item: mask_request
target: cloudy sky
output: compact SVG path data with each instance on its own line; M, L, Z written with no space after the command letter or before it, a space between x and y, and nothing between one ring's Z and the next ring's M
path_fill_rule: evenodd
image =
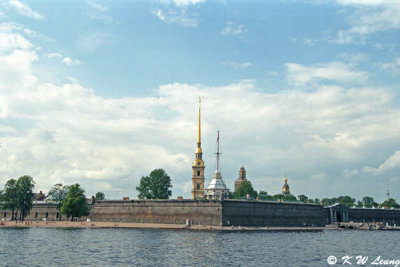
M254 187L272 194L280 193L284 175L287 175L293 194L320 198L348 194L357 198L369 195L380 201L384 200L388 178L392 196L400 201L400 92L400 0L277 1L230 1L188 0L134 1L49 1L5 0L0 2L0 184L26 174L33 176L38 190L48 191L54 183L81 183L89 196L103 190L108 198L136 197L135 188L141 178L155 168L164 168L173 180L173 196L189 197L191 188L191 166L195 151L198 95L202 98L203 151L206 168L206 185L210 180L215 167L214 150L217 130L221 130L222 174L231 190L242 163Z

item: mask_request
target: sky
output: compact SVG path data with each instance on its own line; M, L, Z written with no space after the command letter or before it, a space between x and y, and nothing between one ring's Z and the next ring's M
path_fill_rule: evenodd
M32 176L36 183L35 190L47 192L56 183L81 184L89 197L102 190L108 199L137 196L136 188L141 178L156 168L162 168L171 176L173 197L190 198L192 166L196 146L198 96L202 98L202 144L207 186L210 181L215 167L216 136L219 129L222 153L220 170L227 185L232 191L240 166L244 165L254 188L273 194L280 194L285 174L293 194L318 198L350 195L358 199L369 195L382 202L386 197L387 180L392 197L400 201L400 85L400 0L275 1L171 0L148 1L60 1L1 0L0 5L0 186L8 180L27 174Z

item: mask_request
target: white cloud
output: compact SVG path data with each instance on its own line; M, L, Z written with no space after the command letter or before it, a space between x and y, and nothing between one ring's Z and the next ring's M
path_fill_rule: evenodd
M113 17L109 14L109 7L99 4L100 3L89 2L88 5L89 9L87 13L86 14L90 19L97 20L101 21L107 24L113 23L114 21Z
M81 64L80 60L76 59L73 59L69 57L64 57L62 54L58 53L50 53L46 56L49 58L51 58L58 59L60 63L67 65L77 65Z
M56 58L61 59L62 57L63 56L59 53L50 53L46 56L49 58Z
M229 61L227 62L223 62L224 65L227 65L237 69L242 69L247 68L253 65L253 64L249 62L244 62L242 63Z
M159 19L168 24L172 23L173 24L178 24L182 26L189 27L197 27L200 22L199 15L196 13L188 13L185 9L175 10L172 9L166 10L159 9L159 10L154 11L153 14L156 15Z
M360 53L341 53L339 56L345 61L352 63L356 63L365 62L369 60L369 56L368 54Z
M367 73L360 71L355 70L353 65L340 62L330 62L328 63L317 64L310 66L306 66L295 63L287 63L286 65L288 72L288 81L297 86L303 86L307 84L312 83L318 82L322 80L333 81L341 83L357 82L360 83L367 81Z
M173 0L174 4L179 7L186 7L192 5L196 5L202 3L206 2L204 1L206 0Z
M68 65L77 65L81 63L80 60L75 59L75 60L72 59L68 57L66 57L62 59L61 62L62 63Z
M171 6L171 1L167 0L160 0L161 4L163 4L163 7L152 11L152 14L158 17L159 19L168 24L177 24L186 27L197 27L201 21L200 16L197 10L198 5L205 2L205 0L173 0Z
M359 171L356 169L351 169L353 170L348 169L344 169L346 170L343 170L342 175L344 175L346 177L352 177L357 176L359 175Z
M382 31L394 30L400 29L400 6L400 0L362 1L353 0L351 1L338 0L339 5L350 6L356 10L349 19L350 23L350 29L339 30L336 37L332 42L340 44L348 44L354 42L364 42L366 37L371 34Z
M364 172L375 174L381 174L391 169L398 168L396 169L400 168L400 151L396 151L396 152L388 157L380 166L376 168L367 166L365 167L364 168Z
M21 14L28 17L38 20L43 19L43 16L39 13L36 11L31 9L30 7L23 3L17 0L10 0L8 3L8 5L12 7L18 11Z
M225 24L227 25L222 29L221 34L226 35L230 35L234 36L241 35L248 32L248 30L245 26L241 24L237 25L231 21L229 21Z
M387 70L391 71L392 73L396 75L400 75L400 56L393 61L394 62L381 63L380 65L382 70L386 71Z

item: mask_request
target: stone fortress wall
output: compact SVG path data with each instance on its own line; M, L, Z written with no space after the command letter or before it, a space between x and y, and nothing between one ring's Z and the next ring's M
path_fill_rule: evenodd
M88 217L77 218L78 221L84 221L88 218L93 221L148 223L175 224L184 224L186 219L190 219L194 224L220 226L279 226L283 227L298 226L325 226L329 222L327 210L319 205L298 203L237 200L170 200L104 200L89 205L90 213ZM381 222L400 225L400 210L350 208L348 212L349 221L358 222ZM56 208L56 204L50 203L35 203L26 220L45 220L52 221L59 220L59 212ZM10 211L0 210L0 217L8 220L12 217ZM69 220L63 214L61 220Z
M140 200L118 201L109 201L100 201L91 206L91 210L90 219L93 221L111 221L124 222L147 223L184 224L186 219L190 219L194 224L209 225L221 225L221 213L222 207L220 201L194 200Z
M394 224L398 226L400 225L400 210L385 209L361 208L350 208L348 214L349 212L349 219L355 222L362 222L371 223L378 222L387 223L390 225L394 225Z
M276 202L256 201L235 200L222 201L222 225L261 226L312 226L325 226L325 212L322 206L313 204L293 203L284 202L280 203Z

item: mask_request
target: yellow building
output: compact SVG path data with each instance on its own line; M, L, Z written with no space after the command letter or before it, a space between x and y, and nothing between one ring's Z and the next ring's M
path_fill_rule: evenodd
M243 181L247 181L246 176L246 171L244 166L242 165L240 168L239 173L239 177L235 182L235 191L237 190Z
M205 167L204 163L202 159L201 138L201 101L199 97L198 130L198 135L196 151L195 155L195 159L192 166L192 189L191 193L192 199L200 199L204 198L204 171Z
M290 191L290 190L289 186L287 182L287 178L285 175L284 184L282 188L282 194L285 196L287 196L291 194Z

